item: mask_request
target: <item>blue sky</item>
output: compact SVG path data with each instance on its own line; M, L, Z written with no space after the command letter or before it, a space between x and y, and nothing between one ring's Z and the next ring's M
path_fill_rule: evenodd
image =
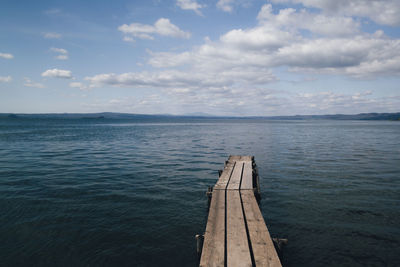
M396 0L277 0L269 1L247 0L226 0L204 1L197 0L99 1L3 1L0 17L0 112L27 113L74 112L117 112L159 114L187 114L200 112L217 115L276 115L381 112L398 112L400 105L400 2Z

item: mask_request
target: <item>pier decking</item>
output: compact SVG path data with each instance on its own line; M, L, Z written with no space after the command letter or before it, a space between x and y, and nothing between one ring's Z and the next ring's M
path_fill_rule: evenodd
M200 262L200 266L226 266L230 267L237 266L281 266L281 264L258 205L255 194L258 189L258 178L253 157L247 156L230 156L219 178L212 191L212 195L208 218Z

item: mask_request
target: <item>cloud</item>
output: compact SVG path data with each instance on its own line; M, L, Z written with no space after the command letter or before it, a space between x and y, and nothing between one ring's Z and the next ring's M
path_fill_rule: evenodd
M42 83L38 83L31 80L29 79L31 78L26 77L25 76L24 81L25 79L24 86L28 87L41 88L45 88L45 87Z
M288 31L295 29L309 30L310 32L322 35L337 36L353 35L359 32L360 23L349 17L339 16L329 16L322 14L312 13L302 9L298 11L292 8L280 9L278 14L274 15L271 4L265 4L261 9L257 17L260 22L269 25L273 25L278 28L282 28Z
M67 60L68 58L68 51L66 49L60 48L56 48L52 47L51 46L50 51L57 53L59 54L54 58L61 60Z
M374 37L373 35L360 35L353 38L344 38L305 40L280 48L278 52L274 55L274 65L278 66L283 65L289 66L295 71L323 73L346 74L355 77L371 77L383 75L400 75L400 40L383 39Z
M43 12L47 15L54 15L59 14L61 13L61 9L57 8L52 8L47 10L46 10Z
M100 87L101 86L107 85L125 87L178 87L191 86L197 83L207 83L204 81L197 75L187 76L187 73L173 70L175 71L167 71L154 73L146 72L135 72L119 74L109 73L111 74L101 74L90 77L84 78L89 81L94 86Z
M340 14L350 16L364 17L369 18L375 22L382 25L399 26L400 24L400 16L397 15L400 13L400 1L396 0L273 0L270 2L279 3L288 3L301 4L307 7L318 8L329 14Z
M128 36L124 36L123 39L123 41L130 42L134 43L135 42L135 38L134 40L133 38Z
M240 69L232 69L222 70L218 72L208 71L189 72L174 70L163 71L150 73L151 72L134 72L118 74L111 73L105 74L100 74L90 77L84 78L91 83L91 87L113 86L122 87L145 88L172 88L174 89L185 88L191 91L206 90L210 90L214 91L223 90L227 87L234 87L250 83L253 84L261 84L273 81L275 78L267 69L246 69L242 68Z
M59 53L62 54L68 54L68 51L66 49L60 48L56 48L52 47L49 49L53 52Z
M376 110L382 110L382 106L393 106L389 104L389 99L380 99L380 100L370 97L374 93L368 90L351 94L335 93L331 91L325 91L317 93L299 93L289 96L289 100L301 114L324 114L347 113L353 113L370 112Z
M15 58L14 57L12 54L8 53L0 53L0 58L9 59Z
M89 87L80 82L73 82L68 85L72 88L77 88L81 90L85 90L89 88Z
M186 51L186 52L181 53L177 54L168 52L156 52L148 51L148 52L151 56L151 57L148 62L148 63L154 67L161 67L159 68L168 67L182 66L190 62L195 55L191 52Z
M113 99L93 104L86 104L87 107L96 108L99 110L117 110L121 112L167 113L184 114L201 111L211 114L222 115L283 115L306 114L325 114L374 112L379 109L385 112L396 112L400 103L400 96L390 97L374 97L373 91L363 90L353 93L336 93L330 90L327 90L315 93L287 92L264 88L248 88L243 88L234 90L230 88L213 92L201 91L195 92L185 89L166 89L161 91L156 95L143 95L142 97Z
M190 38L190 33L185 32L180 29L175 25L171 23L169 19L161 18L155 22L154 25L149 25L137 23L133 23L129 25L125 24L118 27L118 30L122 32L128 36L127 40L124 36L124 40L132 41L132 37L143 39L147 39L154 40L154 34L165 36L180 38Z
M190 72L197 71L204 72L211 71L219 71L234 68L250 69L255 71L283 67L287 68L291 71L304 72L343 74L359 78L373 77L379 75L400 75L400 39L390 39L380 30L372 34L360 32L358 23L350 18L329 16L321 14L313 14L303 10L283 9L273 14L271 5L267 4L262 7L258 15L259 24L253 28L232 30L220 36L219 40L214 42L208 40L202 45L194 48L190 51L186 51L179 53L161 52L157 53L151 52L148 63L155 67L180 67L184 65ZM316 34L304 35L304 28ZM316 23L320 27L314 27Z
M61 60L67 60L68 59L68 55L59 55L55 57L56 59Z
M56 69L49 69L42 73L41 76L46 77L63 78L70 79L72 78L72 74L71 71L67 70L62 70L58 69L54 68Z
M60 39L62 37L61 34L53 32L46 32L48 33L43 33L43 37L46 39Z
M181 9L186 10L193 10L196 14L201 15L202 15L200 9L205 7L205 5L198 4L196 0L177 0L176 3Z
M217 7L218 8L226 12L232 12L233 10L233 6L234 0L219 0L216 5Z
M239 29L232 30L228 32L220 37L220 44L224 47L229 47L233 49L244 50L244 53L248 48L250 53L259 51L260 52L264 51L270 53L282 47L300 39L300 36L290 33L268 25L261 26L245 30Z
M0 82L11 82L12 81L12 77L10 76L0 76Z
M125 87L145 92L147 88L155 89L164 95L165 102L163 107L157 105L158 112L168 112L168 107L172 105L186 111L191 110L223 115L244 114L266 115L271 114L318 114L344 112L368 112L374 109L393 111L400 102L400 97L378 99L365 91L352 94L339 94L325 88L323 92L308 94L293 91L273 90L277 80L297 80L301 83L307 82L301 74L319 78L318 74L331 74L360 79L370 79L379 76L400 76L400 39L388 37L382 30L371 33L364 32L359 20L346 16L314 10L285 8L273 11L273 6L265 4L257 15L257 22L253 27L233 29L224 33L214 40L206 38L202 44L180 52L162 51L156 52L148 50L148 64L155 69L151 71L116 73L102 73L84 78L89 83L88 87ZM152 25L148 25L151 30L139 32L135 31L127 37L133 38L135 34L148 34L152 39L155 33ZM146 100L150 106L152 101ZM319 88L313 88L314 93Z
M161 98L161 96L157 94L148 95L137 97L128 97L116 98L108 100L99 101L95 103L82 103L82 105L87 111L94 112L107 110L111 110L121 112L133 113L160 114L160 110L154 110L154 106L164 107L162 113L166 113L171 114L171 109L164 110L166 102L165 98Z

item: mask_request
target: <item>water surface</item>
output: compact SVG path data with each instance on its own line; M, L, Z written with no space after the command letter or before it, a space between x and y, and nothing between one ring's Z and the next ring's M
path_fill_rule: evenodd
M0 265L7 266L193 266L197 265L195 234L204 232L207 218L206 186L215 184L218 172L229 154L254 155L259 168L262 198L261 209L272 236L290 239L283 253L283 263L288 266L400 266L400 123L385 121L321 121L213 120L149 121L129 121L81 119L24 119L2 118L0 122Z

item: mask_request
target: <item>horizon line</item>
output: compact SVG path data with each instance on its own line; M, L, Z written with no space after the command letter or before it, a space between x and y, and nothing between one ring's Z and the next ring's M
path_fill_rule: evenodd
M0 115L55 115L90 115L113 114L127 115L140 116L155 116L186 117L193 117L216 118L260 118L283 117L292 117L323 116L349 116L372 115L393 115L400 114L400 111L396 112L368 112L345 114L347 113L315 114L304 114L282 115L225 115L203 114L195 112L191 113L183 114L177 114L155 113L151 114L147 113L138 113L116 112L105 111L101 112L57 112L37 113L9 112L0 112Z

